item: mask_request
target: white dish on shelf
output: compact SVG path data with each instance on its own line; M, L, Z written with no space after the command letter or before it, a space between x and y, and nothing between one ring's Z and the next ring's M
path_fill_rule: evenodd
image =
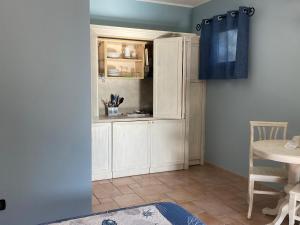
M108 69L108 76L120 76L120 71L118 69L112 68L110 69Z
M121 57L121 53L117 52L108 52L107 55L107 57L112 58L120 58Z

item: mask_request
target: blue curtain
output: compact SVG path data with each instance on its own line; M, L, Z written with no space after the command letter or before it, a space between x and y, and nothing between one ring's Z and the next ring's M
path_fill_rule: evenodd
M238 11L230 11L223 15L214 16L213 18L203 20L201 26L200 55L200 80L221 79L244 79L248 78L248 57L249 35L250 8L246 7L240 7Z

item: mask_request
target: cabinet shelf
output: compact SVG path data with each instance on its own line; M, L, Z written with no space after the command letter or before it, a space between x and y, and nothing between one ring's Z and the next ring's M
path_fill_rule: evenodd
M127 75L123 76L122 75L118 76L109 76L108 74L107 78L110 79L121 79L119 78L126 79L145 79L139 76L129 76L131 75L125 76Z
M102 78L113 79L118 79L122 78L127 79L143 79L145 78L140 75L142 74L136 73L120 73L120 74L116 76L108 74L107 75L106 77L104 74L103 74L99 76L100 80L101 78L104 79Z
M135 41L119 39L98 38L98 50L99 76L103 78L124 79L144 79L145 73L145 47L147 42L143 41ZM109 76L110 70L120 72L120 75L116 76ZM124 58L124 52L129 53L133 58ZM118 58L108 57L113 53L118 56Z
M143 59L139 59L129 58L111 58L107 57L106 60L109 61L117 61L132 62L143 62Z

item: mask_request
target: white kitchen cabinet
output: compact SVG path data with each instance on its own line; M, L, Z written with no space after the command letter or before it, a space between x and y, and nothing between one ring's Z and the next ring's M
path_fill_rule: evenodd
M133 122L119 122L113 123L113 178L119 177L136 175L141 174L145 174L149 173L150 163L150 134L149 123L151 122L145 121L137 121Z
M154 40L154 73L153 77L154 85L153 113L155 118L177 119L181 119L183 115L182 109L183 93L183 37L175 37L171 38L163 38Z
M183 169L184 167L184 120L158 120L152 122L151 131L151 164L150 171L151 173L167 171Z
M92 179L93 181L97 180L108 179L112 178L112 157L111 134L111 123L98 123L92 125Z
M148 121L142 121L138 119L126 120L116 120L112 118L104 122L109 124L99 128L93 128L93 179L102 179L135 175L182 169L188 169L188 165L203 164L204 146L205 82L198 80L199 64L199 38L194 34L180 34L180 37L170 37L168 32L121 28L93 25L91 29L92 89L93 115L94 121L98 121L99 116L100 100L110 95L102 94L102 87L113 91L117 84L99 79L98 37L146 41L150 43L148 47L153 45L153 85L150 78L146 80L151 84L146 89L143 85L132 93L147 93L149 98L149 94L153 92L153 118ZM125 96L126 102L131 98ZM125 82L135 82L129 79Z

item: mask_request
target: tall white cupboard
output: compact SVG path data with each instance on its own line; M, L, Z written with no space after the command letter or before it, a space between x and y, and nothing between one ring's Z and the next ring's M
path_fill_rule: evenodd
M204 159L204 145L205 83L198 80L199 48L199 37L193 34L180 33L169 35L170 32L100 26L92 25L91 30L92 84L93 116L94 120L92 127L92 179L97 180L175 170L186 169L191 165L203 164ZM153 41L154 58L153 63L153 116L141 119L135 118L125 120L108 118L104 120L99 120L98 103L99 105L97 66L97 38L102 36L112 38L121 38Z

